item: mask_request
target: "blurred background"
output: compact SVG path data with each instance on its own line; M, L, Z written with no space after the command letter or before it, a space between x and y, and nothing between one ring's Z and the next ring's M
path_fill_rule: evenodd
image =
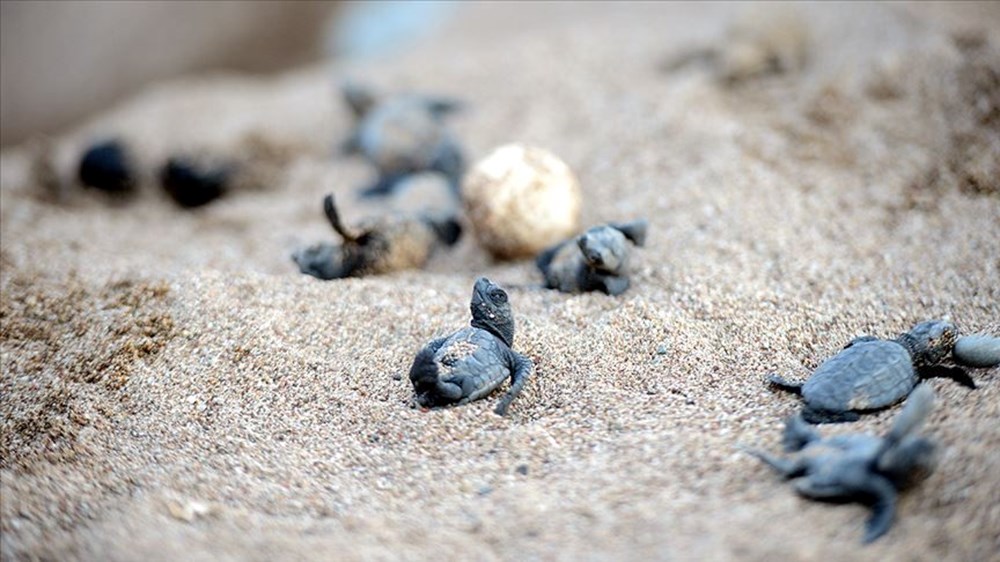
M331 57L377 56L399 48L433 30L459 7L448 2L387 1L331 2L302 1L140 1L94 0L46 2L19 0L3 0L0 11L0 145L16 144L35 134L53 134L141 90L148 83L194 72L223 71L250 73L271 73Z

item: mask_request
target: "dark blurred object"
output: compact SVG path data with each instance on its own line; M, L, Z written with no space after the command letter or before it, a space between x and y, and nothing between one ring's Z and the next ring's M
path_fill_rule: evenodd
M183 157L173 157L168 160L161 173L161 182L163 187L175 202L183 207L192 208L205 205L225 194L233 170L231 166L200 164Z
M359 153L375 167L378 178L361 192L364 197L390 196L399 184L415 174L428 171L439 173L447 179L454 195L458 197L461 179L465 169L464 157L457 141L446 126L445 118L460 109L462 104L453 99L414 95L378 96L368 88L349 82L342 85L342 95L355 120L355 128L342 145L343 153Z
M81 158L78 173L79 180L83 185L111 193L124 194L134 190L136 183L135 172L132 168L127 151L122 143L117 140L108 140L91 145Z

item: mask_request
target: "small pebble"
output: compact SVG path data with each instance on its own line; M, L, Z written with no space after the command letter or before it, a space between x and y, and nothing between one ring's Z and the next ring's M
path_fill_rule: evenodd
M953 355L958 362L966 366L984 368L1000 365L1000 338L983 334L975 334L958 338L953 349Z

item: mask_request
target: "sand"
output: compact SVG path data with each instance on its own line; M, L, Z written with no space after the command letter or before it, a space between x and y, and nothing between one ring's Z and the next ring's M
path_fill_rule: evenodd
M69 186L59 201L39 187L27 146L2 152L0 460L3 559L119 560L336 559L987 560L1000 551L1000 369L976 370L974 392L942 378L931 381L939 401L924 431L942 446L940 468L902 498L894 528L875 545L861 546L865 507L808 502L739 447L778 449L783 421L800 403L764 386L769 371L800 378L860 333L891 337L924 319L948 316L966 332L1000 333L1000 226L997 5L804 6L809 62L801 71L723 85L707 61L672 67L670 61L699 46L725 46L725 27L739 12L732 6L558 4L536 7L484 4L466 8L440 34L396 57L299 69L273 79L213 76L162 85L53 140L57 169L65 175L86 140L115 131L127 138L147 165L180 148L231 150L248 133L293 149L281 182L234 194L196 211L180 211L150 184L128 202ZM454 125L473 158L511 140L546 147L571 164L584 188L584 224L648 217L649 246L638 251L632 289L620 298L543 292L531 262L493 263L469 236L421 270L326 283L299 274L288 256L299 246L333 238L320 212L322 195L333 190L350 217L425 200L412 194L382 205L353 198L371 174L362 161L329 156L350 120L332 97L332 80L348 74L392 91L417 90L454 94L470 103ZM412 408L406 370L423 343L466 325L472 282L482 274L508 287L518 327L514 348L535 360L536 373L505 419L491 413L499 393L467 406L430 412ZM884 431L898 407L825 432Z

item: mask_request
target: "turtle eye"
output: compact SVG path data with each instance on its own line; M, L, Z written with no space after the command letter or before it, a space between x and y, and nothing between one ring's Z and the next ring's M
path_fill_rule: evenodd
M505 303L507 300L507 295L504 291L500 290L495 290L490 295L492 300L498 303Z

